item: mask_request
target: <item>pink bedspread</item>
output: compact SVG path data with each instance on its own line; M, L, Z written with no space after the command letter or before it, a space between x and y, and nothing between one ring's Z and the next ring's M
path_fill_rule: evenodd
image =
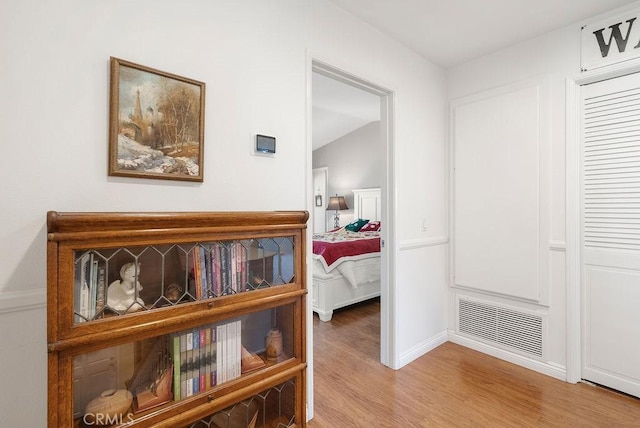
M352 260L364 257L370 257L377 256L380 252L380 236L378 232L366 232L362 233L341 231L336 233L332 232L321 234L315 234L313 237L313 249L314 257L320 257L328 272L344 260Z

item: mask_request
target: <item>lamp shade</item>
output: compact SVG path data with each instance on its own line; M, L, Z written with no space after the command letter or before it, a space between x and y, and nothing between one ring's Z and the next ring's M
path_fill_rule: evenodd
M328 212L330 210L344 210L348 209L344 196L334 196L336 197L331 197L329 198L329 202L327 208Z

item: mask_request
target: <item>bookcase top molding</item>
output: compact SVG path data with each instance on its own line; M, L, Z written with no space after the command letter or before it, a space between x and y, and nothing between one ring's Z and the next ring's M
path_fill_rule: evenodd
M47 224L48 240L53 241L67 239L67 234L76 233L104 232L130 230L142 230L150 232L167 232L173 230L185 231L194 230L200 231L207 228L222 229L226 228L236 231L244 230L251 231L269 229L305 228L309 215L307 211L239 211L217 212L69 212L47 211Z

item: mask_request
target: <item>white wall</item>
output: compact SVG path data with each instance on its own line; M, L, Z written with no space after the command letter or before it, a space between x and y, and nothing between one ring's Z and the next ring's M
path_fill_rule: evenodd
M548 325L546 338L544 342L546 360L541 362L529 361L477 343L465 342L466 344L561 378L565 377L566 355L565 247L565 78L580 73L580 22L570 26L459 66L447 71L449 98L454 101L484 92L489 92L528 80L542 80L550 82L550 105L541 113L551 118L549 152L540 158L540 183L547 183L540 188L539 200L531 206L542 206L540 221L549 225L543 228L540 238L544 250L539 253L541 266L548 265L542 280L549 293L547 302L532 303L523 300L476 290L470 290L451 287L449 295L450 300L449 323L450 330L454 332L456 323L454 307L454 299L457 294L483 299L497 304L540 313L547 318ZM531 288L530 293L538 292Z
M354 212L354 198L352 190L366 188L382 187L385 179L384 175L386 156L384 142L380 133L380 121L375 121L355 130L320 148L313 151L313 168L328 167L328 196L343 195L349 209L344 211L340 212L340 224L344 225L353 220ZM332 230L334 211L328 211L326 215L327 230Z
M0 48L4 57L0 73L0 115L3 119L0 141L6 159L0 171L2 182L0 220L0 325L20 328L19 336L3 329L0 376L12 391L0 400L0 413L6 426L44 426L46 422L46 334L45 330L46 242L45 214L47 210L72 211L266 210L310 208L311 195L305 184L310 176L305 107L310 79L310 57L317 58L395 92L395 208L398 212L396 237L413 244L393 256L404 267L392 281L398 295L392 299L398 315L395 365L418 355L414 351L447 327L443 313L421 315L445 287L444 244L426 250L420 264L409 262L430 236L446 236L444 145L445 98L444 72L325 0L217 0L61 1L5 2L0 18ZM207 83L203 184L107 177L109 59L110 55ZM274 159L250 155L251 141L256 132L278 137L278 152ZM421 231L422 218L427 219L428 229Z

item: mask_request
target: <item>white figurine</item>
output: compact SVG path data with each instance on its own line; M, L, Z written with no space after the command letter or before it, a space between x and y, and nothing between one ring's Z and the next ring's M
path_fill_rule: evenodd
M120 270L120 274L121 280L117 280L111 283L108 288L107 299L107 303L111 308L120 312L133 312L144 308L144 301L137 295L143 288L140 283L136 280L136 270L139 276L140 268L140 264L138 264L136 269L136 264L132 262L123 265Z

